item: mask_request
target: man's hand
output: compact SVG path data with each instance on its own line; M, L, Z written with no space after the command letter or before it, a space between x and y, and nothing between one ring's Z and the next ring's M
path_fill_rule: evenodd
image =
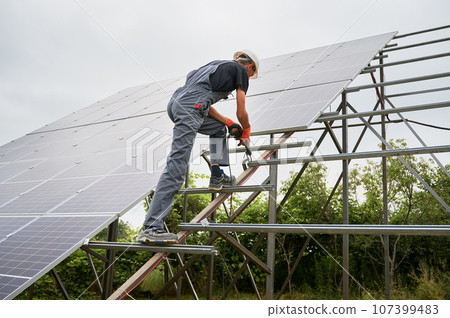
M248 147L250 144L250 139L249 139L251 131L251 127L249 126L248 128L244 129L243 129L241 138L239 138L240 142L238 145L239 146L244 145L244 144Z
M235 139L239 139L242 135L243 130L241 126L230 119L228 118L226 118L225 124L228 128L229 134L235 138Z

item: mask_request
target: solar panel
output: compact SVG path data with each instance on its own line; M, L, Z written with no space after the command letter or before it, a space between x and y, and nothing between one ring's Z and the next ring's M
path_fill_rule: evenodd
M24 278L16 277L12 276L0 275L0 300L10 298L11 296L15 296L14 292L26 284L29 280L28 278Z
M82 216L84 217L70 216L65 217L57 216L44 216L36 219L0 243L0 299L6 299L13 298L44 274L82 245L84 240L93 236L97 233L105 226L114 220L114 216L109 215L97 216ZM0 217L0 221L3 221L4 217Z
M38 186L33 188L29 191L24 192L14 200L0 207L0 214L14 214L18 215L23 214L42 214L47 212L72 197L85 188L89 186L97 179L89 176L88 178L78 178L68 179L52 180L46 181Z
M275 59L271 58L271 67L257 79L250 82L250 87L247 95L246 104L252 126L252 134L257 135L270 133L291 131L301 129L308 128L320 115L340 94L372 59L396 33L385 34L359 40L336 44L329 46L296 53L289 56L282 56L277 65ZM217 108L227 117L235 118L235 100L229 100L217 104Z
M135 174L110 175L103 178L86 190L81 192L68 201L51 212L51 214L60 214L67 213L71 214L80 213L113 213L118 214L129 208L133 207L141 198L143 194L149 193L152 188L148 185L156 184L160 174L135 173ZM136 199L131 201L134 196ZM135 194L140 194L140 197Z
M7 180L12 178L17 175L25 172L30 169L32 169L37 165L43 162L45 160L29 160L31 161L26 161L8 162L4 163L0 168L0 183L7 181Z
M0 217L1 224L0 231L0 242L4 240L8 237L15 232L35 219L36 218L30 217L15 217L12 216L8 217Z
M185 82L185 76L128 88L60 119L0 147L0 299L14 297L79 247L85 238L92 236L144 198L156 184L163 169L170 147L173 124L165 112L171 94ZM246 102L254 135L290 131L310 126L395 34L389 33L372 37L279 56L261 60L258 80L251 80ZM235 119L236 102L232 96L229 100L219 102L215 106L225 115ZM200 150L195 148L194 158Z
M18 198L26 192L39 185L42 182L21 182L19 183L12 183L0 184L0 207L4 206L5 205L9 202Z

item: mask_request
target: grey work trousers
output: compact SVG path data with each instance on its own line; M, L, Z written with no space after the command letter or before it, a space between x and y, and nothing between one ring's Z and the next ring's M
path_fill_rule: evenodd
M167 109L170 119L174 122L172 146L171 151L168 157L166 166L159 180L143 225L163 229L163 224L171 209L174 198L181 187L184 181L194 142L197 132L210 136L209 139L211 158L211 163L225 166L229 166L229 157L226 137L227 129L224 124L212 118L207 115L208 109L199 109L195 108L195 103L182 103L171 100Z

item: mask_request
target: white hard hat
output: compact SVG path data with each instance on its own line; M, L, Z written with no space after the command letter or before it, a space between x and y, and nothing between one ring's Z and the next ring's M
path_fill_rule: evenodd
M259 65L259 61L256 55L250 50L246 49L247 50L242 50L235 53L234 54L233 59L236 60L237 60L239 56L244 55L245 55L253 61L256 69L254 73L250 78L254 79L257 78L258 74Z

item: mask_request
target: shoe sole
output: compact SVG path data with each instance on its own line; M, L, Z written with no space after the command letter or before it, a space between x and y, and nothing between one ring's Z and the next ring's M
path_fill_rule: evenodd
M208 189L211 191L221 191L225 186L225 188L234 187L236 186L236 181L233 182L235 183L227 184L222 184L221 183L220 188L216 187L210 185Z
M178 242L178 240L165 240L159 239L151 240L147 238L142 238L144 239L140 239L136 240L140 243L145 244L177 244Z
M221 184L220 188L217 188L213 186L209 186L209 188L207 188L211 191L221 191L223 187Z

